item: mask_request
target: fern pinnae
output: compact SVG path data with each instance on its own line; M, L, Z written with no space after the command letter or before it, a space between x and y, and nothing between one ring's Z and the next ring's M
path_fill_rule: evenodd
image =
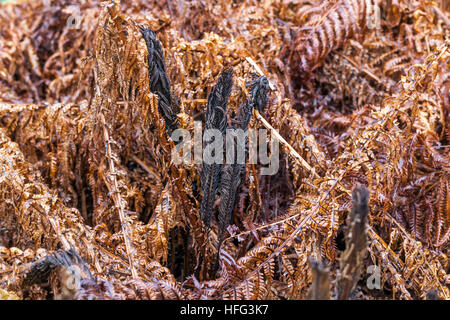
M160 41L156 39L156 34L150 29L140 28L141 33L146 43L148 51L147 59L149 75L149 85L150 91L158 96L158 111L164 119L166 123L166 127L170 133L177 128L177 115L179 111L179 107L172 95L170 89L170 82L166 71L166 67Z
M268 93L270 86L268 79L263 76L257 78L248 85L250 89L251 97L251 103L254 109L255 109L262 113L266 107L268 103ZM246 123L244 131L248 128L248 123ZM251 121L249 117L248 122ZM251 112L250 115L251 118Z
M230 225L237 195L242 181L242 177L245 172L245 164L241 164L237 163L237 156L235 153L234 162L235 163L227 165L222 171L221 178L221 188L220 193L221 197L221 201L218 207L218 218L219 226L216 268L217 269L219 264L218 262L220 251L220 249L226 229ZM264 77L259 77L248 85L251 94L249 98L240 109L237 118L237 129L247 131L254 108L261 112L262 112L267 104L269 84L268 80ZM244 143L244 149L246 149L246 141L242 141L236 140L234 151L238 150L236 143Z
M205 130L212 129L217 129L223 134L225 131L227 124L226 108L231 91L233 82L233 72L231 68L223 71L218 80L217 83L208 96L206 115L206 121ZM209 226L216 194L217 192L220 179L220 175L223 165L216 163L209 164L204 161L202 162L201 179L203 192L203 196L200 209L200 215L203 222L208 229Z
M237 157L235 157L236 162L228 166L223 170L221 178L222 187L221 192L222 200L219 205L219 248L223 234L230 223L238 190L241 183L241 177L245 170L245 164L237 164ZM251 96L240 109L237 120L238 124L238 128L247 131L254 108L261 112L262 112L267 104L268 98L267 94L270 85L266 77L259 77L248 85L250 88ZM237 147L233 149L237 150Z

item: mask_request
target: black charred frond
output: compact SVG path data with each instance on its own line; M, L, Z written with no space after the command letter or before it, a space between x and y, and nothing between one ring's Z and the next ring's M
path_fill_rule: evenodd
M212 129L218 129L222 134L225 132L227 125L227 121L226 110L233 83L233 73L231 68L223 71L214 87L208 97L206 116L206 121L205 130ZM222 170L223 165L216 163L209 164L203 161L201 173L201 179L203 194L200 210L200 215L202 220L207 227L209 227L211 217L214 203L220 179L220 175Z
M432 289L426 292L426 300L440 300L440 298L437 290L436 289Z
M224 237L227 228L230 224L233 216L233 212L235 205L235 200L243 179L243 174L245 171L245 165L241 164L232 164L224 167L221 174L220 181L221 188L219 192L221 200L218 207L218 240L216 261L215 265L214 272L218 271L220 250Z
M268 94L269 88L270 88L268 79L265 77L259 77L254 80L254 81L247 85L250 89L251 99L253 106L253 108L257 110L261 113L263 112L266 107L268 103Z
M234 154L235 163L227 165L222 172L220 182L221 180L220 196L221 200L218 209L219 232L218 236L217 259L219 258L219 254L224 235L226 230L230 224L233 216L233 212L237 195L241 186L245 172L245 164L237 164L237 154ZM253 109L263 110L267 104L269 84L265 77L259 77L248 85L251 89L251 95L239 110L236 122L238 126L233 129L241 129L246 132L253 113ZM234 152L240 149L247 150L246 140L234 139ZM240 142L245 145L239 147Z
M237 126L232 128L237 129L241 129L244 131L246 131L250 122L252 115L254 107L254 100L252 95L240 108L238 114L237 119L233 121L233 122L237 124Z
M93 277L89 269L83 259L78 255L76 251L72 249L65 251L60 249L52 254L45 257L34 263L26 274L24 280L24 285L43 284L47 282L52 271L58 268L75 270L81 276L79 277L92 279Z
M224 232L231 222L236 196L242 181L242 177L245 172L245 164L237 164L237 154L234 155L235 163L227 165L224 169L221 176L221 189L220 191L221 201L218 208L219 212L218 218L219 218L219 249ZM237 126L233 129L241 129L246 132L251 119L254 107L259 105L261 106L267 102L268 82L265 77L260 77L248 85L251 89L251 95L239 110L237 120L236 118ZM236 139L234 148L235 152L240 149L246 149L246 139L243 141ZM244 146L236 145L243 142ZM267 82L267 88L265 85Z
M352 210L347 220L346 239L346 248L340 259L340 268L338 278L338 299L343 300L348 299L355 288L357 283L359 280L363 270L365 257L367 252L366 223L369 210L368 202L369 200L369 192L364 186L358 186L353 190L352 197L353 205Z
M225 232L227 228L231 222L237 194L240 186L243 179L243 175L245 171L245 165L239 164L232 164L225 167L222 172L220 182L221 183L220 194L221 200L218 207L219 236L219 248Z
M312 257L309 257L309 263L311 268L312 278L312 283L307 297L311 300L330 300L330 283L329 268L323 264Z
M177 128L177 115L179 112L179 108L178 104L171 94L170 83L166 70L164 58L160 41L156 39L156 34L150 29L140 28L141 33L146 43L148 51L147 59L149 75L149 83L150 91L158 96L158 108L159 112L166 122L166 126L169 132L170 133Z
M205 129L217 129L223 133L226 129L227 125L227 120L226 111L228 102L231 92L233 84L233 69L226 69L222 71L222 72L216 84L209 94L208 97L206 115L206 122Z

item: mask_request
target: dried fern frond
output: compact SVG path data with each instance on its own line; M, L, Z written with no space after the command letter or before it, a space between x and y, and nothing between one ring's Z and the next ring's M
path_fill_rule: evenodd
M257 110L262 114L267 106L268 102L268 92L270 88L270 84L266 77L262 76L257 78L247 85L250 89L251 98L251 102L253 106L253 108Z
M99 279L92 280L88 279L83 279L80 284L80 288L75 297L76 300L175 300L180 299L181 294L178 287L171 282L162 280L158 281L129 280L123 283L117 280L108 281Z
M332 50L340 47L348 39L356 34L364 28L368 15L376 13L370 11L374 9L375 1L355 0L340 0L333 5L328 11L324 11L317 24L311 26L307 32L301 32L297 35L290 53L289 62L291 70L296 73L306 72L310 72L316 68L319 60L325 56Z
M6 135L5 130L1 127L0 132L0 171L3 175L0 179L0 198L4 199L0 207L0 216L3 221L8 221L15 226L14 241L17 245L44 246L49 249L56 249L59 245L68 250L73 245L77 248L83 248L83 254L95 260L96 256L92 246L92 232L83 224L81 214L75 209L68 209L57 196L53 195L46 185L40 181L40 175L34 171L24 158L16 143L12 142Z
M224 234L231 221L236 199L245 171L245 163L238 163L238 149L245 152L246 148L246 138L242 139L238 137L233 140L233 151L236 153L233 155L234 163L226 165L222 170L220 181L221 186L219 192L221 200L218 207L218 221L219 227L217 253L217 267L219 257L220 249L223 239ZM263 111L267 104L269 84L265 77L259 77L248 85L251 89L251 95L240 109L236 121L237 125L232 129L239 129L246 134L254 109Z
M205 130L212 129L217 129L222 134L222 138L227 125L227 121L226 110L233 83L233 72L231 68L223 71L214 87L209 94L206 113L206 119ZM206 227L209 227L211 217L214 203L220 179L220 175L223 165L216 163L209 164L204 161L202 162L201 177L203 195L200 208L200 216Z
M177 215L177 211L176 203L170 193L168 185L162 192L160 199L156 206L152 216L148 223L146 234L147 245L148 249L151 253L151 257L157 261L161 259L165 262L167 260L169 241L169 232L179 224L180 224L180 220Z
M74 299L81 287L80 286L82 279L94 279L88 267L82 258L77 253L73 248L69 250L58 250L34 263L26 274L23 283L26 287L33 284L44 284L49 282L52 288L54 298L58 300L65 299Z
M175 98L172 96L169 79L167 75L165 63L160 42L156 39L156 34L150 29L141 28L140 31L146 43L148 52L147 59L148 63L149 85L150 91L158 96L158 110L166 122L169 134L177 128L177 115L179 112L179 107Z
M23 279L25 285L40 284L47 282L51 272L58 267L65 268L72 268L73 272L77 272L81 278L92 278L91 272L83 260L73 248L69 250L58 250L34 263L26 274L24 280Z

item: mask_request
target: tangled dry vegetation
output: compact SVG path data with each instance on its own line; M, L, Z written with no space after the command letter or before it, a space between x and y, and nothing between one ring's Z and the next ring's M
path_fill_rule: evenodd
M113 2L54 0L2 4L0 17L0 299L309 299L401 299L450 298L448 257L450 215L449 152L450 130L449 28L450 10L446 1L416 0L388 0L380 6L380 20L376 20L376 0L301 0L117 1ZM261 165L209 167L204 164L176 165L170 160L174 143L168 133L176 127L194 131L194 119L220 129L237 116L242 127L269 128L280 143L280 169L275 176L261 176ZM381 290L369 290L366 285L369 265L380 267ZM82 15L73 20L75 7ZM216 187L222 177L225 188ZM226 107L226 114L213 114ZM260 105L267 96L267 107ZM205 187L206 176L212 185Z

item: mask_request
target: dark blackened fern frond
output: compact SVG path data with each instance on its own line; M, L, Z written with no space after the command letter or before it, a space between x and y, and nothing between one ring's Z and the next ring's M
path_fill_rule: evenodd
M233 82L232 78L233 74L232 69L228 69L223 71L217 83L208 96L206 115L206 121L205 130L214 129L218 129L222 134L226 131L227 121L226 110L229 97L230 96ZM200 209L200 215L203 222L208 228L209 226L214 202L220 179L220 175L223 165L216 163L208 164L204 160L202 164L201 177L203 196Z
M258 77L258 78L254 80L254 81L247 85L250 89L251 97L251 102L253 106L253 108L257 110L261 113L262 113L267 105L268 101L269 82L266 77Z
M437 290L436 289L432 289L426 292L426 300L440 300L439 294Z
M240 188L245 170L245 163L238 163L237 150L246 150L246 139L240 139L238 138L233 141L235 154L234 157L234 163L226 166L223 170L221 176L221 186L220 193L221 201L218 208L218 218L219 226L217 258L216 268L217 268L220 249L226 229L230 224L235 204L236 197ZM238 116L236 120L237 126L233 129L240 129L244 132L246 132L251 119L254 108L262 112L267 104L269 84L268 80L264 77L260 77L249 84L251 95L249 98L239 110ZM240 146L237 144L245 144Z
M226 69L222 71L222 72L216 84L208 96L206 116L206 124L205 129L216 129L222 132L225 132L227 125L226 109L227 109L228 100L230 96L233 84L233 69Z
M71 249L66 251L62 250L59 250L41 259L32 265L30 269L25 275L24 281L24 285L41 284L47 282L50 275L52 271L59 267L66 268L70 268L77 269L80 275L85 278L92 278L90 271L83 259L79 256L75 250Z
M43 285L49 283L53 293L54 298L58 300L75 299L76 296L81 287L81 281L84 279L89 280L93 280L93 277L88 267L82 258L77 253L74 249L66 250L59 250L43 258L32 265L30 270L26 274L23 283L26 287L33 284Z
M219 249L224 234L226 229L229 225L231 221L237 192L242 180L242 174L244 171L246 165L238 164L231 165L227 165L223 170L221 176L221 185L220 192L221 200L218 209L219 235L219 244L218 249Z
M158 96L158 108L159 112L165 120L167 129L170 133L177 128L177 114L179 111L179 107L171 93L169 78L168 78L160 41L157 40L156 35L151 29L140 28L141 33L146 43L148 51L147 59L149 72L149 83L150 91Z
M245 164L237 164L237 155L234 155L235 163L229 165L224 168L221 179L221 201L219 205L219 246L220 248L221 239L226 229L230 223L237 193L242 180L242 176L245 170ZM249 98L240 109L236 121L238 127L233 129L241 129L246 133L254 108L262 112L267 104L269 84L268 80L264 77L259 77L248 85L251 95ZM244 143L244 147L240 145L240 149L245 149L245 140L236 139L234 143ZM237 151L239 146L235 145L234 150Z
M340 268L337 281L338 287L338 300L344 300L348 299L352 292L354 290L362 272L363 266L363 261L366 255L367 250L366 227L366 222L369 209L368 205L369 197L369 191L364 187L357 187L352 192L353 207L347 221L346 240L346 248L340 259Z

